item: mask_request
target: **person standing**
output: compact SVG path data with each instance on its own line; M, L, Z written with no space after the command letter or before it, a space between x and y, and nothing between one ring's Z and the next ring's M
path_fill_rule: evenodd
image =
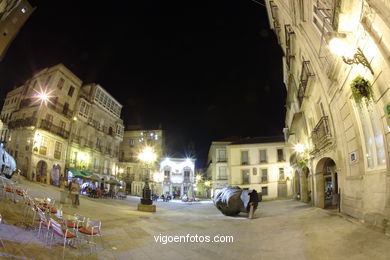
M72 203L73 206L77 206L80 205L79 198L80 187L79 184L75 178L72 180L71 187Z

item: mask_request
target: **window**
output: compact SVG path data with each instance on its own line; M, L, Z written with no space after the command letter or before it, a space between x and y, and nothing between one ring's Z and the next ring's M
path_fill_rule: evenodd
M249 170L245 169L247 170L242 170L242 184L249 184L249 177L250 179L249 174Z
M284 156L283 149L277 149L277 152L278 162L284 161Z
M170 175L170 170L168 169L166 170L164 170L164 178L168 179Z
M88 118L89 113L89 109L90 107L88 103L87 103L83 100L81 100L80 106L79 115L85 118Z
M60 78L60 79L57 84L57 88L60 89L62 89L65 81L63 78Z
M241 164L244 165L248 165L249 163L248 151L241 151Z
M262 194L263 196L267 196L268 194L268 187L266 186L261 188L262 190Z
M94 158L94 169L97 169L99 166L99 160L96 158Z
M128 174L132 174L132 167L127 167L126 173Z
M47 77L45 84L45 86L49 86L48 85L51 79L51 75Z
M360 110L360 108L357 109L357 114L360 120L364 139L366 160L368 168L372 168L386 164L386 155L384 145L384 140L382 132L381 123L378 116L374 106L371 103L368 108L363 106Z
M217 161L220 162L224 162L228 161L226 159L226 149L218 149L217 152L217 157L218 155Z
M60 121L60 128L61 130L65 130L66 126L66 123L64 121Z
M134 139L130 139L129 141L129 145L132 146L134 146L135 142L135 140Z
M42 136L41 138L41 142L39 150L39 154L44 155L46 155L47 154L48 140L46 137Z
M69 104L67 103L65 103L63 107L63 113L64 115L68 115L69 108Z
M338 25L338 14L340 9L340 5L339 0L320 0L318 1L313 1L313 22L319 32L323 33L323 31L325 32L329 32L334 30L337 29Z
M259 153L259 158L260 156L259 161L261 163L266 163L267 161L267 151L265 150L260 150Z
M72 86L70 86L68 93L69 96L72 97L74 92L74 87Z
M52 124L53 120L53 115L49 114L47 114L45 119L46 127L50 128Z
M253 168L252 174L255 175L257 175L257 168Z
M263 183L267 183L268 181L268 169L261 169L261 182Z
M282 180L280 181L285 180L284 172L284 168L279 168L279 180Z
M189 170L185 170L184 173L184 178L185 180L189 180L190 176L190 171Z
M57 159L61 159L62 147L62 143L58 142L56 142L55 145L54 158Z
M222 166L218 168L218 178L216 179L221 180L226 180L227 178L227 168L226 166Z

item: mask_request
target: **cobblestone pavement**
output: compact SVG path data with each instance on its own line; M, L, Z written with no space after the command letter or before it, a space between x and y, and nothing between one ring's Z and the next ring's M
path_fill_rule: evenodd
M102 221L102 240L97 240L97 249L90 253L90 247L79 249L67 248L65 259L217 259L368 259L390 259L390 237L369 228L349 218L340 217L336 212L318 209L296 201L288 200L261 202L255 218L251 220L244 215L229 217L223 215L210 203L194 203L156 202L157 213L138 212L136 208L140 198L130 197L124 200L81 198L81 204L77 209L65 203L62 207L64 212L70 214L76 213ZM0 259L11 257L18 259L61 259L62 247L58 245L48 247L37 238L36 231L25 230L17 225L7 227L0 225L0 235L7 249L0 246ZM36 196L46 195L59 200L59 189L47 185L25 182L21 184L28 186L30 193ZM13 217L12 213L18 210L18 206L2 200L0 208L6 221L11 224ZM213 241L215 237L220 239L230 235L234 240L229 243L220 243ZM168 236L182 236L182 242L167 242ZM195 242L196 235L199 239L209 235L211 242ZM20 234L16 240L12 232Z

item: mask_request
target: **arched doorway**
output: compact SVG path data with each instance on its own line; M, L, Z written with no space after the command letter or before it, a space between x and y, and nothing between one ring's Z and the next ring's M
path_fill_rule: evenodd
M316 180L315 184L316 184L315 190L316 194L315 205L321 208L332 209L337 209L339 205L339 193L338 176L336 164L333 159L329 158L322 158L318 163L316 169Z
M51 170L50 177L50 184L55 186L59 186L60 184L60 173L61 169L60 165L56 164L54 164Z
M36 168L36 178L37 182L39 182L46 183L47 177L47 163L44 161L42 160L38 162Z

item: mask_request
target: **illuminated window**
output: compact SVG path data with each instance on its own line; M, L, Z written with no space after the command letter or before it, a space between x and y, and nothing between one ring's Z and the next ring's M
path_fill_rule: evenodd
M134 139L130 139L129 141L129 145L132 146L134 146L135 142L135 140Z
M61 159L62 147L62 143L58 142L56 142L55 145L54 158L57 159Z
M285 179L284 172L284 168L279 168L279 180L284 180Z
M46 137L42 136L41 138L41 142L39 150L39 154L44 155L46 155L47 154L48 140Z

